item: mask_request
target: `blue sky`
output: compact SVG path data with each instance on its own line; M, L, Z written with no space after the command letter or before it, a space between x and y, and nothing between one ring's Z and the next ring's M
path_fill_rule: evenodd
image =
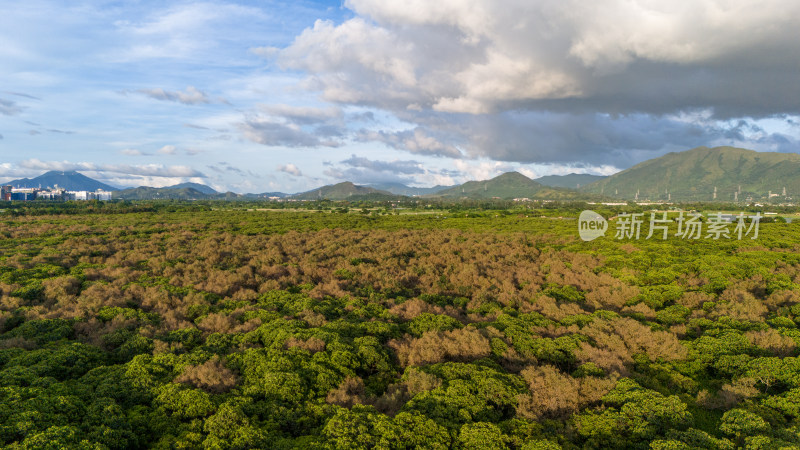
M44 1L0 2L0 181L40 174L47 170L76 170L116 186L165 186L189 180L236 192L297 192L348 179L361 184L392 181L421 186L458 183L516 170L532 177L573 172L609 174L649 158L702 145L733 145L763 151L798 151L800 100L800 51L795 43L800 9L794 2L694 1L440 1L252 2Z

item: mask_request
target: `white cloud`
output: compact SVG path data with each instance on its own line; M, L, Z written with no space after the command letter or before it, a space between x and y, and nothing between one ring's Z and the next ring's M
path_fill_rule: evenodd
M263 47L257 47L250 49L251 52L257 55L261 56L265 58L271 58L275 56L280 52L280 48L272 46L267 46Z
M687 1L658 2L610 0L580 4L569 20L574 31L569 53L588 66L593 67L627 64L637 59L685 64L727 56L758 46L777 47L793 41L787 32L797 26L800 4L769 0L756 3L739 0L713 1Z
M341 138L345 130L342 111L338 108L332 107L325 108L298 106L281 104L260 105L257 111L246 115L245 120L238 125L245 138L251 141L268 146L301 147L337 147L342 145Z
M377 27L360 18L354 18L336 27L330 21L317 21L313 28L306 30L296 38L293 44L279 53L278 60L284 67L303 70L313 74L309 86L321 88L325 100L346 103L372 102L406 104L414 100L414 87L417 83L413 61L414 45L408 44L388 30ZM380 87L384 92L378 97L375 91Z
M177 102L188 105L205 104L210 103L211 101L206 93L197 89L192 86L188 86L185 91L168 91L161 88L149 89L140 89L135 91L157 100Z
M157 153L164 155L175 155L177 151L177 148L173 145L166 145L157 150Z
M797 68L796 30L800 22L800 3L771 0L756 3L744 0L677 0L669 2L614 0L581 1L511 0L499 5L493 0L460 1L448 0L433 2L421 0L399 3L376 0L348 0L345 4L359 15L338 26L319 22L299 36L291 46L279 53L284 65L307 70L330 100L387 104L387 100L409 100L404 107L427 105L443 111L477 113L507 109L508 104L524 105L528 101L592 97L606 80L600 74L624 70L637 61L710 69L718 76L742 66L759 67L768 60L772 70ZM385 84L388 88L383 94L378 88Z
M21 168L15 164L9 163L0 163L0 182L4 183L12 180L22 178L35 176L40 175L40 172L35 172L28 169Z
M369 129L356 133L355 141L375 141L412 153L456 158L469 157L518 162L606 164L623 167L672 150L723 141L729 143L740 137L725 120L743 118L747 120L800 114L800 86L795 79L800 67L800 48L795 43L800 20L800 3L771 0L756 3L744 0L677 0L667 3L644 0L551 1L547 0L463 1L458 0L390 2L379 0L347 0L344 5L356 15L340 24L319 20L283 49L269 52L282 67L307 74L301 88L318 93L329 102L388 111L414 131ZM675 118L697 110L711 111L711 120L683 122ZM786 140L772 134L769 146L787 149ZM752 137L741 142L764 147L763 138Z
M225 38L244 22L266 17L262 10L228 3L214 2L196 2L173 5L165 9L151 9L149 16L143 20L121 20L114 23L118 31L128 38L129 46L123 52L109 56L123 61L132 61L144 59L188 59L217 46L219 41Z
M432 174L431 176L425 177L421 177L421 180L419 180L420 185L429 187L434 186L452 186L458 183L456 181L452 176L445 174Z
M293 164L289 163L289 164L279 166L277 169L278 171L286 173L293 176L298 177L302 176L302 173L298 167Z
M271 116L284 118L289 122L301 124L308 124L328 121L332 119L340 119L343 115L341 109L333 106L321 108L317 107L298 106L283 104L272 104L268 105L260 105L260 109Z
M460 150L454 146L446 143L432 136L427 132L419 127L412 130L406 130L395 132L373 131L363 130L357 134L356 140L363 141L376 141L381 142L393 148L404 150L415 154L459 158L463 156Z
M366 169L378 172L385 172L407 174L418 174L426 172L420 162L412 160L398 160L388 161L372 160L365 157L361 157L354 155L347 159L340 162L353 168L359 168Z
M126 188L133 187L146 186L159 188L171 186L186 182L191 182L203 184L207 181L203 178L197 177L171 177L149 176L129 175L111 174L99 172L98 173L86 172L87 176L95 177L105 183L115 186Z
M52 161L41 161L37 159L28 159L19 163L19 167L26 169L68 171L83 171L106 172L154 177L195 177L202 178L206 175L190 167L180 165L166 166L154 164L140 165L108 164L98 164L86 162Z
M535 179L543 176L552 175L584 174L599 175L603 175L607 176L619 172L619 168L610 165L588 166L579 166L563 164L550 164L546 165L526 166L517 167L515 170L531 179Z
M513 171L515 167L508 163L489 161L472 162L460 160L456 160L454 163L456 169L468 180L485 180L493 178L505 172Z
M301 147L317 147L322 146L335 147L340 145L333 141L324 141L310 133L303 130L298 126L291 124L277 123L268 118L251 118L240 124L240 128L245 138L257 143L268 146Z
M148 154L137 149L133 149L127 148L119 151L119 153L128 156L143 156Z

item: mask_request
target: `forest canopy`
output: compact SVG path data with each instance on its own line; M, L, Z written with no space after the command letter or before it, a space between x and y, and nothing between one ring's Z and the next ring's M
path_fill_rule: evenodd
M578 236L574 209L463 209L455 207L429 214L381 214L333 204L315 211L218 209L199 203L45 206L0 217L0 444L12 448L498 448L521 449L594 448L796 448L800 443L800 361L798 357L800 301L800 223L762 223L758 240L619 240L608 237L585 243Z

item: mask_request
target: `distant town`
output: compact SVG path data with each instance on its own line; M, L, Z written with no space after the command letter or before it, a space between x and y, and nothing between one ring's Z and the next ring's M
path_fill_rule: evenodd
M0 187L0 198L4 201L23 201L44 200L67 201L81 201L96 200L107 201L112 199L112 192L103 190L89 191L69 191L58 186L45 188L17 188L10 185Z

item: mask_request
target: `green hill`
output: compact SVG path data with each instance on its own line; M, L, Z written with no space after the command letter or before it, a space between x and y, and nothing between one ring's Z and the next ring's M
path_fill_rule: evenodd
M290 196L291 199L304 200L320 200L324 199L331 200L377 200L398 198L399 197L389 192L376 189L369 187L356 185L351 182L343 182L333 185L328 185L309 191Z
M436 197L456 199L460 198L479 199L489 199L493 198L506 199L523 198L538 199L571 200L583 196L576 191L568 189L547 187L517 172L508 172L489 180L477 181L472 181L440 191L426 197Z
M211 194L205 193L193 187L172 187L156 188L144 186L122 190L114 192L113 198L117 199L132 200L155 200L159 199L182 200L242 200L247 198L245 196L231 192L219 193L215 191ZM210 190L211 188L205 187Z
M431 187L412 187L399 183L379 183L367 185L367 186L372 188L389 192L393 194L412 197L413 196L422 196L428 194L435 194L435 193L448 188L450 186L443 186L439 185Z
M194 189L199 192L209 195L214 195L219 193L212 188L206 185L197 183L187 182L186 183L182 183L171 186L166 187L166 189L173 189L190 188Z
M606 176L570 173L565 175L550 175L541 177L533 180L543 185L553 187L560 187L574 189L578 189L581 187L600 180L606 178Z
M629 200L635 199L638 190L638 200L705 201L713 201L715 188L717 201L745 201L749 198L753 201L765 201L769 193L778 194L777 200L784 200L783 191L784 187L788 197L800 197L800 154L788 153L758 152L734 147L700 147L683 152L670 153L661 157L646 161L609 177L581 188L584 192L604 194L608 196Z
M113 198L129 200L143 200L164 199L187 200L195 200L208 199L210 196L199 191L193 188L157 188L142 186L137 188L133 188L117 191L113 194Z

